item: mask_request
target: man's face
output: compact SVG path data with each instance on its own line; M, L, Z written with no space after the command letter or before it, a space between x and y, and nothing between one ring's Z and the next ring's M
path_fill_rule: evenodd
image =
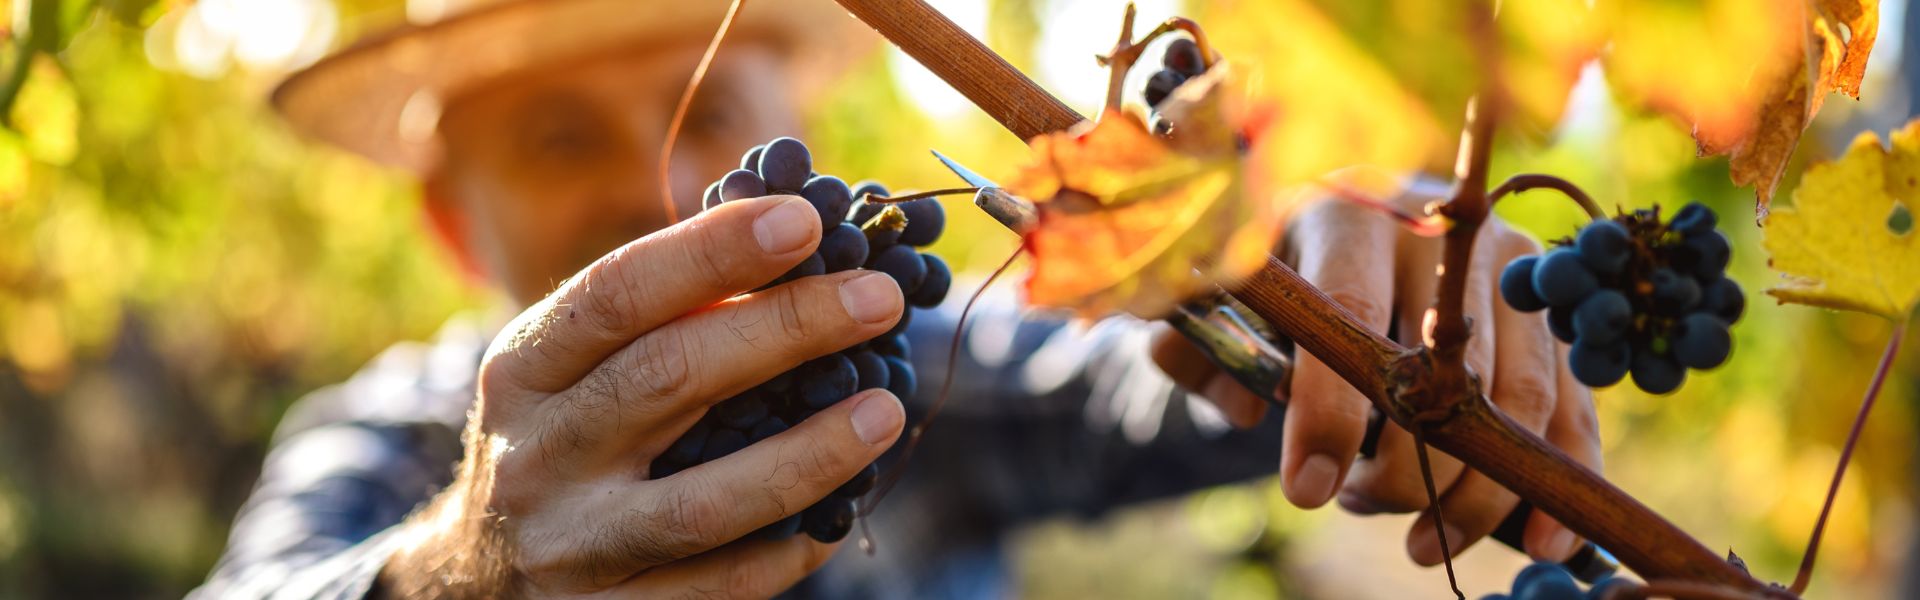
M462 95L450 102L439 126L447 150L444 166L429 178L429 202L458 249L523 306L540 299L557 284L611 249L669 224L660 197L658 166L666 127L702 48L687 44L644 48L542 70ZM797 134L797 116L788 101L784 67L772 49L745 41L725 47L706 77L677 138L671 178L680 218L697 212L705 185L735 167L745 149L779 135Z

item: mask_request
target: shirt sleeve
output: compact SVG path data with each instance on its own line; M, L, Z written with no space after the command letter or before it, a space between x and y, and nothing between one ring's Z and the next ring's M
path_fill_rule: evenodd
M450 336L443 330L441 343L403 345L389 350L348 381L316 392L296 403L281 422L255 488L233 522L226 550L206 582L190 598L273 598L278 599L363 598L372 590L380 571L397 546L396 525L450 482L461 451L458 433L471 400L470 377L478 362L476 336Z

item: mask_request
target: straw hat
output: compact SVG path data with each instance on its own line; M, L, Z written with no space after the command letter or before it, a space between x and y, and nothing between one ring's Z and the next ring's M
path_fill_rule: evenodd
M712 36L731 1L727 0L437 0L438 16L368 37L288 77L272 92L272 104L298 131L383 163L422 172L432 168L439 152L434 134L443 102L505 75L658 40L700 44ZM777 42L798 71L794 81L816 81L875 45L880 37L830 0L756 0L743 6L728 39L733 42L751 37ZM662 86L680 86L685 82L663 81Z

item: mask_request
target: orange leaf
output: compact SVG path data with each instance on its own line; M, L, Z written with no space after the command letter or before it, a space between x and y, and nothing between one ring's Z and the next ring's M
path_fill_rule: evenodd
M1090 128L1039 136L1030 141L1032 159L1009 184L1008 191L1034 201L1039 223L1025 237L1034 262L1025 288L1030 306L1064 309L1089 318L1121 311L1148 318L1164 316L1177 304L1209 290L1211 286L1246 274L1263 263L1277 237L1277 203L1242 194L1240 161L1235 144L1236 130L1222 115L1217 97L1224 65L1181 86L1162 114L1179 114L1177 134L1170 139L1152 135L1137 115L1108 111Z

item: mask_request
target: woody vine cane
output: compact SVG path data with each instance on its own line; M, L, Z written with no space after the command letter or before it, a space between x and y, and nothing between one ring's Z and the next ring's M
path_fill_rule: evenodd
M1400 426L1495 480L1579 534L1608 549L1633 570L1650 581L1681 580L1751 595L1790 597L1788 593L1754 579L1638 501L1495 410L1462 359L1464 344L1473 331L1460 310L1466 264L1475 234L1488 212L1488 157L1499 114L1497 96L1483 91L1470 106L1453 196L1438 211L1455 223L1447 235L1434 347L1404 347L1367 328L1359 319L1273 257L1231 291L1235 298L1296 344L1318 357ZM921 0L838 0L840 4L972 101L1022 140L1072 127L1086 120ZM1483 29L1491 22L1491 8L1476 2L1476 26ZM1491 64L1492 43L1483 43L1481 64ZM1492 38L1483 30L1476 38Z

